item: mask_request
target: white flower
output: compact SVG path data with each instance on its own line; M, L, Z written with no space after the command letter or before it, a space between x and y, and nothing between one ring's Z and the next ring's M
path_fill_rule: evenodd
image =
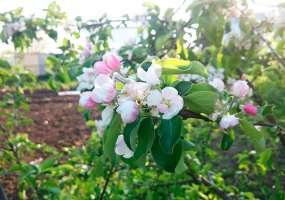
M213 80L208 83L211 85L215 88L220 92L222 92L224 90L225 86L223 80L222 80L218 78L214 78Z
M8 23L3 27L4 31L4 32L8 37L13 36L13 34L19 31L20 32L25 30L26 28L25 22L23 21L20 21L16 22Z
M89 109L95 108L96 107L96 103L92 100L92 92L88 91L86 92L84 92L80 94L79 105L82 107Z
M156 108L157 106L158 111L163 114L163 119L170 119L179 113L180 111L183 107L184 102L182 97L178 95L178 91L175 88L171 87L165 87L161 92L157 90L152 90L147 98L147 105L151 107L155 106ZM155 109L154 112L155 114Z
M92 68L83 68L83 74L81 74L81 75L77 77L78 82L79 80L79 85L77 89L77 90L81 91L80 90L88 89L92 89L94 85L93 84L94 81L96 77L95 70Z
M151 85L156 85L160 84L160 78L162 69L160 65L156 64L152 64L148 69L146 72L142 67L139 67L137 70L137 77L141 80Z
M133 100L140 103L145 104L146 104L146 98L149 93L150 87L152 87L148 84L144 82L141 82L129 81L124 87L122 90L122 97Z
M132 157L134 153L133 151L129 149L124 140L124 139L123 135L119 135L116 142L115 149L115 153L118 155L122 156L127 159Z
M115 98L116 94L116 90L114 82L109 76L103 74L99 74L96 78L94 82L94 88L92 92L93 93L92 98L96 103L111 103L114 98Z
M223 131L223 129L231 128L239 124L239 118L238 118L233 115L226 115L224 116L223 116L220 122L220 127Z
M109 106L108 106L102 111L101 116L101 120L96 120L96 127L100 136L102 136L104 132L104 131L106 128L110 123L112 119L114 111L113 112L113 107Z
M137 118L138 117L139 111L138 105L134 101L130 100L122 100L120 101L119 102L119 106L116 111L120 114L122 119L124 123L130 123L134 122Z
M152 90L147 98L147 105L150 106L157 106L161 103L162 97L161 92L158 90Z
M250 92L250 88L247 83L247 82L243 80L239 80L234 82L232 87L231 88L231 94L237 97L242 97L240 98L247 96Z

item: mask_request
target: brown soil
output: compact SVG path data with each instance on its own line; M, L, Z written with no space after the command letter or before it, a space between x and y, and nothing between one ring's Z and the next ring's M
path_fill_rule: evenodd
M59 149L66 147L76 146L80 146L88 139L90 132L86 126L82 114L78 110L78 96L59 96L54 92L46 90L40 90L35 92L31 95L30 108L28 115L29 118L33 120L32 124L28 126L20 128L19 132L28 134L29 139L35 143L46 144ZM0 177L0 184L3 186L6 193L11 198L16 200L17 192L17 181L16 176L10 176Z

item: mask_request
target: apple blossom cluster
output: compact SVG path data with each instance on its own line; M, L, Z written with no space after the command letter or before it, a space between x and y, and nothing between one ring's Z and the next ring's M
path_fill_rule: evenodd
M121 62L121 58L113 52L108 52L103 55L102 60L96 62L92 68L83 68L83 73L78 77L79 85L77 89L81 91L79 105L87 109L102 110L100 119L95 120L97 131L100 136L103 136L105 130L111 122L115 113L119 114L122 120L125 125L136 121L140 115L149 115L153 117L169 120L178 115L183 108L184 104L184 100L179 94L176 88L169 86L161 88L161 81L162 67L158 64L153 63L147 67L139 66L135 74L122 73L123 69ZM200 82L206 82L222 94L229 94L233 97L231 101L218 100L213 113L209 115L210 119L218 122L221 130L232 128L239 124L239 117L235 114L229 114L233 104L240 105L241 112L254 117L257 113L257 107L246 101L252 92L246 80L240 80L228 79L227 86L224 82L224 70L211 67L207 70L209 71L208 79L203 78ZM126 158L132 157L133 153L126 144L121 134L117 139L115 149L115 153ZM179 75L181 79L189 79L189 75Z
M251 95L252 91L247 82L248 81L242 80L235 80L230 87L230 94L234 96L234 99L233 99L231 104L241 101L244 101L247 97ZM222 116L219 124L221 130L232 128L239 124L239 118L235 115L225 114L225 109L231 109L226 107L221 102L220 110L218 106L217 107L217 111L213 113L210 117L215 120L217 117ZM241 110L246 114L250 115L251 116L256 116L257 112L257 107L250 103L245 103L245 104L241 106ZM218 90L222 88L221 86L225 87L223 81L220 79L216 79L217 84L210 84Z
M243 80L228 79L227 84L225 84L224 79L224 69L220 68L218 69L212 66L208 67L208 77L207 79L199 75L193 75L185 74L179 75L180 79L188 81L193 81L199 83L203 83L207 82L208 84L212 86L218 91L222 93L228 89L228 93L234 96L234 101L240 101L238 100L244 101L248 97L252 96L252 90L248 85L247 81ZM239 118L234 115L225 114L229 111L228 110L227 103L225 102L218 101L214 112L209 116L211 120L215 121L219 118L221 118L219 125L221 130L222 130L234 127L239 124ZM252 116L256 116L257 112L256 106L250 103L246 103L241 106L241 110L246 114ZM242 79L246 79L243 76Z
M24 21L22 20L20 21L8 23L5 24L3 28L3 31L6 36L9 37L14 36L12 35L18 31L22 31L26 29L26 26Z
M126 77L121 74L121 58L114 53L108 52L103 57L102 61L98 61L95 63L93 68L83 68L83 73L77 78L79 82L78 90L83 91L80 96L79 105L87 109L94 109L103 108L101 115L101 119L96 120L96 126L98 133L102 136L106 128L110 123L115 111L119 114L124 124L127 124L136 121L140 113L149 112L152 117L161 117L164 119L170 119L177 115L182 110L184 103L182 98L174 87L169 87L160 88L162 68L159 64L151 64L147 70L142 67L138 67L136 74L133 76ZM125 153L127 148L124 143L119 137L117 140L117 146L115 151L119 156L122 149L123 149ZM127 157L132 154L128 153L123 157Z

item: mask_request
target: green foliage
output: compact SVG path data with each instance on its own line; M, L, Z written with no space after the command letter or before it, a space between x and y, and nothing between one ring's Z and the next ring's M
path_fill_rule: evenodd
M261 152L265 150L265 139L263 133L258 131L252 124L245 120L241 120L240 122L241 124L241 128L245 134L249 137L251 142L254 146L257 152Z

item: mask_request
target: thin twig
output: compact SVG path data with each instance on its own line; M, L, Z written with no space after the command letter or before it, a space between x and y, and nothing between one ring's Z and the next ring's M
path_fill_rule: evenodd
M183 1L176 9L173 13L173 17L178 11L179 13L179 9L180 11L181 9L186 2L186 0L183 0Z
M271 45L271 43L265 38L263 36L260 32L257 31L255 27L253 27L253 30L266 45L269 49L273 55L279 63L280 64L284 67L285 67L285 59L280 56L274 49Z
M112 165L108 174L106 178L106 180L102 191L100 195L100 198L98 199L103 200L104 198L104 196L106 192L108 184L109 184L111 177L113 173L113 165Z

